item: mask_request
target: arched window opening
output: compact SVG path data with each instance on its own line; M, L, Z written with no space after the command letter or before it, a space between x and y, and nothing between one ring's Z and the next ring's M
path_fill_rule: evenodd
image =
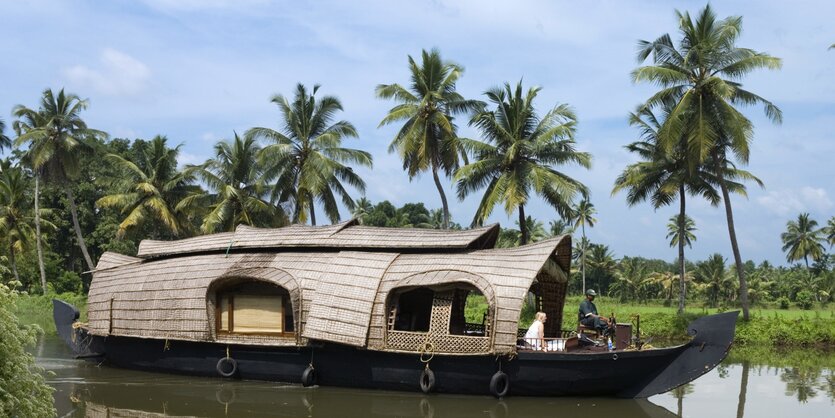
M244 334L251 335L294 335L295 331L293 310L289 294L286 289L273 284L259 281L245 281L232 284L216 289L216 328L218 335Z

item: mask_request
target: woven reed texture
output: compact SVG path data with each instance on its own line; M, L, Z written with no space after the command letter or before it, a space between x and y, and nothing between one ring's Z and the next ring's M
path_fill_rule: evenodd
M498 232L498 225L459 231L448 231L414 228L385 228L358 226L355 220L334 225L322 226L296 225L275 229L255 228L243 225L237 226L235 233L221 233L173 241L142 240L139 246L138 256L144 258L156 258L175 255L247 249L288 248L378 249L469 249L493 248Z
M275 345L307 344L307 338L386 350L386 304L392 290L425 286L461 286L478 289L487 299L492 312L486 325L488 337L450 336L451 340L460 339L477 348L487 344L488 349L498 352L512 352L515 348L515 335L523 301L529 288L535 283L552 283L541 287L547 291L542 304L552 320L547 322L559 330L559 313L562 309L566 278L561 260L570 256L560 252L570 248L570 240L557 238L518 248L463 251L459 253L426 253L400 254L393 252L351 251L333 252L311 251L301 252L206 254L148 260L107 256L94 273L88 300L88 321L91 334L196 341L216 341L214 302L214 290L241 278L266 281L285 288L290 294L297 338L233 336L240 343ZM458 353L462 343L444 343L439 339L439 347ZM341 225L341 231L357 228Z
M380 280L385 271L398 254L386 253L342 252L335 256L330 257L329 264L330 269L321 276L312 303L303 335L306 338L330 341L356 346L365 346L368 330L370 313L375 299Z

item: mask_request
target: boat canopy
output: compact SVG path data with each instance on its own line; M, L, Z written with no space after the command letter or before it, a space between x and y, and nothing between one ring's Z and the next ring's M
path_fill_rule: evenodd
M462 231L444 231L404 228L369 228L350 222L324 227L296 226L274 229L238 227L235 233L220 233L170 242L142 241L138 258L105 252L94 272L88 299L88 325L90 334L176 340L262 345L307 345L312 340L337 343L374 350L420 352L430 343L434 352L471 354L515 352L519 318L526 299L532 291L535 309L547 312L546 335L559 336L570 262L571 236L557 237L517 248L492 249L499 226ZM488 308L479 325L464 320L464 301L471 292L483 296Z

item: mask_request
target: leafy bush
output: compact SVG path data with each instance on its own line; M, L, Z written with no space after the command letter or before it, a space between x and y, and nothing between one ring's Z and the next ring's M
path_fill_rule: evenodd
M802 309L807 310L811 309L814 302L814 298L811 292L807 291L808 290L804 290L797 293L796 298L796 302L798 306Z
M34 417L55 416L56 412L53 406L52 389L45 382L42 368L36 366L33 355L25 350L27 346L33 346L40 330L36 325L22 326L12 311L18 298L18 292L0 283L0 343L0 416L19 416Z
M790 300L787 297L783 296L777 300L780 309L789 309L790 304Z

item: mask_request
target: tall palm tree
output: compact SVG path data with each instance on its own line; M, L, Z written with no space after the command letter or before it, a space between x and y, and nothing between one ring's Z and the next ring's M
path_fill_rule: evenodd
M465 148L473 152L475 161L458 169L455 174L458 198L462 200L468 195L484 187L484 194L477 209L472 223L479 226L487 219L496 205L502 202L508 215L518 208L521 245L529 241L524 210L532 192L540 196L564 218L568 218L572 212L572 203L577 195L588 196L588 190L585 185L555 168L564 165L575 163L588 169L591 164L591 155L575 150L576 115L566 104L557 105L540 118L536 113L533 102L541 88L534 87L523 93L521 80L514 89L506 82L503 88L491 88L485 94L496 107L493 111L483 111L474 116L472 123L479 129L486 142L464 139L460 140Z
M428 52L423 49L420 66L410 55L408 58L411 81L408 89L398 84L382 84L377 86L376 94L379 99L395 99L399 104L393 107L385 118L380 122L379 126L402 122L402 126L389 146L389 152L397 152L403 161L403 167L408 173L410 180L424 171L431 171L435 185L441 198L444 217L443 229L449 228L450 219L448 202L439 175L439 171L448 177L457 169L461 158L466 162L466 155L458 140L456 129L452 119L455 115L472 113L481 110L484 104L479 101L466 99L456 91L456 84L464 70L461 66L452 62L442 60L438 50L433 49Z
M56 96L51 89L45 89L42 95L40 107L37 111L21 105L15 106L13 113L18 119L14 124L16 131L20 133L14 145L29 143L28 158L37 177L41 177L64 188L72 218L77 241L89 269L93 271L94 265L89 253L79 224L76 204L70 183L79 173L79 153L88 148L83 141L90 136L106 136L103 132L88 128L80 113L87 108L88 102L73 94L66 94L62 88Z
M695 278L700 281L709 302L712 307L718 306L721 297L728 287L729 281L726 274L725 261L724 257L717 253L698 263L695 270Z
M583 240L580 242L587 243L585 230L586 224L591 228L593 228L596 221L593 214L596 214L596 210L587 197L578 203L572 211L574 224L573 228L576 230L578 226L581 227ZM582 288L583 294L585 294L586 288L585 278L586 276L586 266L585 264L587 248L583 247L581 262L582 280Z
M341 147L342 139L349 137L358 137L356 129L350 122L342 120L332 123L335 114L343 109L340 100L333 96L325 96L317 100L315 96L320 86L316 84L310 94L304 85L298 83L292 103L283 95L275 95L272 100L279 108L283 119L280 131L256 126L245 133L248 138L264 138L271 142L258 154L259 162L264 165L265 181L276 181L272 187L272 199L274 203L294 202L293 222L307 222L308 214L312 225L316 225L315 208L316 201L322 204L326 215L332 223L338 222L340 218L336 195L350 211L354 209L354 201L344 187L343 182L361 191L365 192L365 183L347 163L352 163L372 167L372 157L368 152Z
M670 246L672 247L682 244L692 248L692 242L696 240L696 236L693 232L697 230L693 219L686 215L685 214L683 222L680 220L680 214L671 217L668 222L667 227L668 232L666 237L670 240Z
M817 229L818 224L816 220L810 219L809 213L800 213L796 221L787 221L786 232L781 233L781 239L783 243L782 250L787 253L786 259L789 262L804 260L807 270L811 277L811 270L809 270L809 259L818 260L824 255L822 229Z
M627 203L631 206L648 199L655 209L672 204L677 198L679 203L678 221L686 220L686 194L703 196L711 205L719 205L720 197L714 186L716 179L703 164L692 168L689 164L685 144L681 141L671 149L666 147L667 140L663 138L663 126L672 109L672 102L667 102L659 118L650 107L641 106L629 116L630 125L639 128L641 139L626 146L627 150L638 155L642 161L628 165L616 180L612 195L622 190L627 190ZM679 274L679 294L678 313L683 314L686 300L684 241L678 241ZM678 229L681 230L685 227L679 222Z
M0 152L2 152L4 148L12 147L11 146L11 141L9 137L5 135L5 123L1 118L0 121Z
M102 197L96 203L98 207L116 208L126 216L119 226L117 237L121 238L131 229L150 223L161 226L160 230L178 236L184 234L184 226L174 209L175 204L186 197L193 189L188 186L195 178L177 170L177 160L181 145L168 149L166 137L158 135L142 147L137 161L132 161L116 154L109 154L104 157L125 172L115 186L120 192Z
M766 116L776 123L782 122L782 113L777 106L752 92L743 89L740 80L746 75L758 69L778 69L781 65L780 59L751 49L737 47L736 42L742 30L742 17L734 16L719 20L708 4L699 14L694 22L689 13L676 11L681 39L676 46L667 33L654 41L641 41L638 57L642 62L652 55L653 65L640 67L631 73L635 82L649 82L657 85L662 89L647 100L646 106L652 108L671 102L675 103L659 134L668 149L675 147L682 139L686 145L688 164L693 169L711 157L723 196L729 233L739 280L744 319L749 320L749 308L747 298L747 286L736 236L728 188L725 183L725 169L733 165L727 156L733 155L738 163L745 164L749 158L749 145L752 135L752 123L736 109L735 105L763 105Z
M257 159L260 148L255 142L254 138L241 138L235 133L233 141L221 141L214 146L215 157L198 166L188 166L184 171L187 176L194 175L207 184L211 191L193 194L186 197L178 203L175 209L181 211L201 213L205 210L201 231L207 233L233 231L238 224L244 224L252 226L280 226L287 223L287 218L283 211L266 200L267 190L259 180L264 172Z
M527 231L530 242L535 242L539 241L548 237L547 233L542 222L533 218L530 215L526 217L525 222L524 230ZM520 227L520 232L522 229L517 220L516 225Z
M27 198L28 180L22 168L10 165L8 161L0 161L0 234L0 241L7 252L9 261L15 280L20 281L17 265L17 255L27 250L35 237L34 214ZM44 275L41 284L43 292L46 293L47 287ZM55 225L43 220L43 226L54 229ZM39 209L39 216L47 215L50 211L43 209Z
M614 276L617 268L617 262L613 254L607 245L597 244L592 244L588 246L588 252L587 263L593 277L597 277L598 281L597 286L598 291L602 294L608 290L608 286L611 284L611 280ZM582 240L585 244L586 240Z

